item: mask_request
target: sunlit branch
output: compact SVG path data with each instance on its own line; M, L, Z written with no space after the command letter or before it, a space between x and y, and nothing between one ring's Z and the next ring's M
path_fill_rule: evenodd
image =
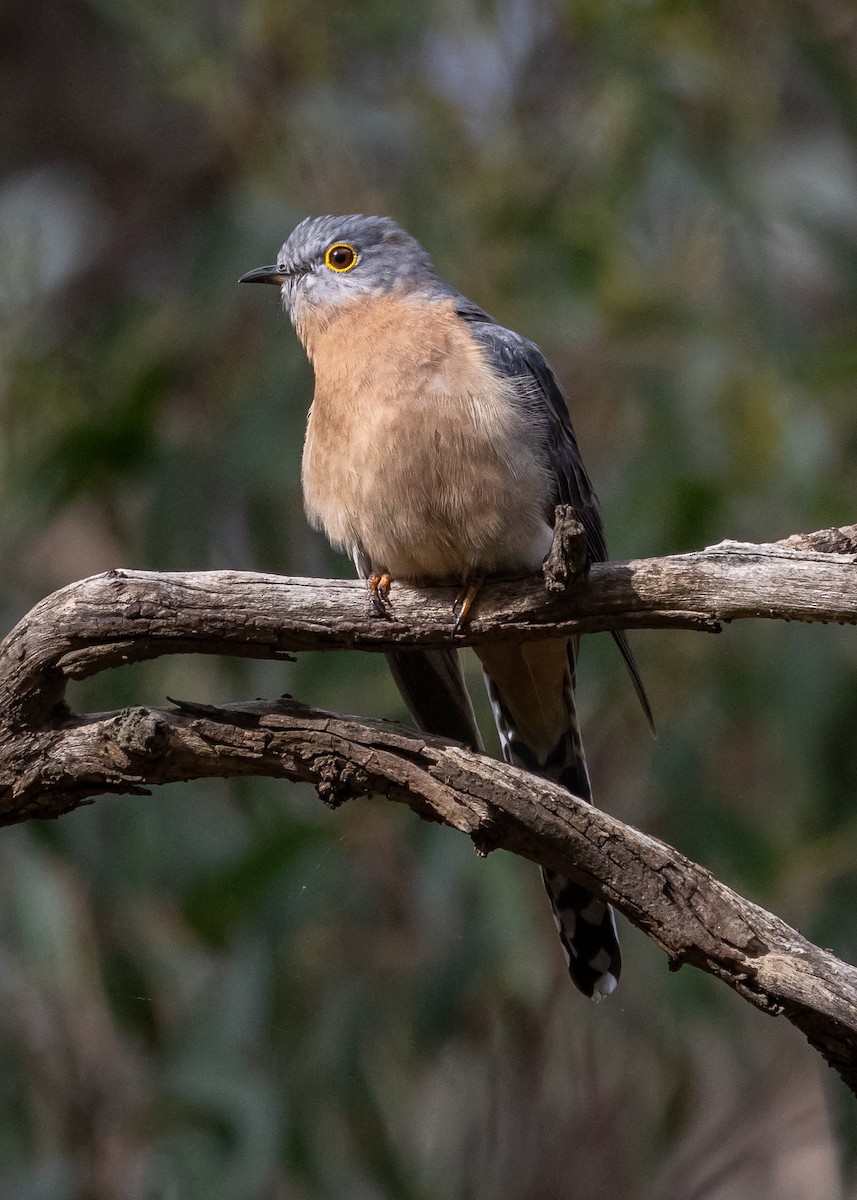
M504 637L540 637L622 627L717 629L723 622L746 617L853 622L857 620L857 527L801 536L768 546L726 543L695 554L600 565L568 582L581 539L560 521L563 550L548 563L548 587L543 578L491 583L480 597L476 616L464 634L453 634L452 590L394 587L389 618L374 614L361 584L223 572L166 574L118 570L70 585L39 603L0 645L0 824L61 815L101 793L137 794L156 784L201 778L263 775L311 782L328 804L377 793L405 803L426 819L445 822L470 836L480 854L499 847L562 871L608 899L666 952L672 965L692 964L721 979L762 1010L789 1018L857 1093L857 971L731 890L672 848L579 801L552 783L463 748L389 725L310 709L292 700L215 708L186 701L164 709L138 707L107 714L74 715L64 703L67 682L119 664L180 652L279 658L302 649L464 644Z

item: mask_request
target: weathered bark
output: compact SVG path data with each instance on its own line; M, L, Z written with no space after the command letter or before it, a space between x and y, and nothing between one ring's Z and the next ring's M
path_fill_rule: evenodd
M627 628L672 628L719 632L725 622L751 617L842 623L857 623L857 526L799 536L801 549L793 541L761 545L726 542L701 552L651 559L597 564L571 590L547 589L541 576L485 584L468 628L456 634L452 612L457 589L420 589L393 584L387 618L380 617L366 601L365 586L358 581L303 579L225 571L164 573L119 569L71 584L41 601L0 645L0 715L17 712L29 719L48 716L62 698L66 678L83 678L108 668L175 652L278 658L296 650L345 649L383 650L405 645L463 645L512 637L535 638ZM835 544L835 554L818 547Z
M101 792L137 794L150 785L193 778L262 775L310 781L329 805L374 792L408 804L422 817L444 822L470 835L481 854L499 846L573 876L607 898L666 952L672 964L690 963L720 978L765 1012L786 1015L857 1093L857 971L741 897L679 852L576 799L554 784L454 745L375 722L312 710L292 700L215 708L183 701L170 709L133 708L106 714L73 715L64 704L66 682L118 664L173 653L197 652L278 658L298 649L356 647L379 650L402 644L465 644L507 636L539 637L621 627L667 627L717 630L723 622L747 616L850 622L857 620L857 526L760 546L726 543L697 554L593 566L587 581L578 562L575 587L563 591L571 573L552 563L553 592L539 579L491 583L480 597L477 615L463 634L453 634L452 591L394 588L387 620L373 613L361 584L221 572L170 574L116 571L71 585L38 604L0 645L0 824L63 814Z

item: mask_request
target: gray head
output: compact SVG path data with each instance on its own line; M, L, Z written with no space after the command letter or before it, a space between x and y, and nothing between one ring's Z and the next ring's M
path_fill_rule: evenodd
M389 217L350 215L308 218L299 224L281 248L276 264L255 269L242 276L240 282L265 282L280 286L284 302L294 322L302 306L320 307L347 302L365 295L380 296L395 290L407 293L448 294L449 289L438 279L430 258L417 241Z

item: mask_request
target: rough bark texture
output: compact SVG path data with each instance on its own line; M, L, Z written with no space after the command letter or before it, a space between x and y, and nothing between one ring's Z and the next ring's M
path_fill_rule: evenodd
M452 591L394 587L389 617L375 615L360 583L293 579L229 572L162 574L118 570L70 585L39 603L0 645L0 824L61 815L100 793L138 794L150 785L206 777L265 775L312 782L328 805L376 792L407 804L424 818L444 822L468 834L481 854L499 846L576 878L609 900L659 945L676 966L687 962L720 978L763 1011L788 1017L857 1093L857 971L742 897L674 849L598 811L549 782L454 745L379 723L314 710L292 700L215 708L182 701L170 709L134 708L106 714L73 715L63 701L66 682L116 665L166 654L195 652L278 658L298 649L358 647L379 650L402 644L467 644L506 636L537 637L624 627L666 627L717 630L726 621L749 616L854 623L857 619L857 526L794 537L773 545L724 543L700 553L633 562L593 565L587 579L578 530L567 520L561 522L562 549L548 563L549 589L541 578L492 583L481 593L475 618L462 634L453 634Z

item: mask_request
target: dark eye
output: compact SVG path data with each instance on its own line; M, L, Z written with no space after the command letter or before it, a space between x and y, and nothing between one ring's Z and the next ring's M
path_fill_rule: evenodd
M349 243L336 243L328 248L324 259L326 266L336 272L345 272L351 269L356 265L358 258L357 251Z

